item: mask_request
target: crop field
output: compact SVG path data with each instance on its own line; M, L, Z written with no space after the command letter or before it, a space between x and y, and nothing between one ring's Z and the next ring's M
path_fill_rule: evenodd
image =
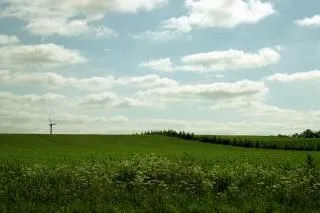
M301 151L248 148L211 144L158 135L114 136L82 135L13 135L5 134L0 136L0 212L320 212L320 152L314 151ZM275 141L271 137L263 140Z
M229 145L243 146L246 147L269 148L272 149L297 150L316 151L320 151L320 139L318 138L295 138L291 137L269 136L217 136L220 138L225 139L229 139L230 141Z
M143 133L140 135L162 135L171 137L200 142L214 144L220 144L239 147L253 148L276 149L287 150L310 151L320 151L320 138L304 138L285 136L246 136L244 135L240 136L235 135L231 136L219 135L196 135L192 133L184 132L177 132L173 130L166 130L164 131L152 131Z

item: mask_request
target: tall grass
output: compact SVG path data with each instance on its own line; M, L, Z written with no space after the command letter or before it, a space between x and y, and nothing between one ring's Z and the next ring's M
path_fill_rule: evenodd
M5 212L310 212L320 210L320 177L319 170L312 156L307 157L305 163L294 165L290 165L280 162L274 165L268 164L263 161L252 163L240 158L236 161L225 160L217 161L200 160L190 155L185 155L179 158L172 159L152 154L148 155L135 155L122 160L109 158L100 161L92 160L81 160L60 162L56 164L29 164L18 161L0 162L0 211Z

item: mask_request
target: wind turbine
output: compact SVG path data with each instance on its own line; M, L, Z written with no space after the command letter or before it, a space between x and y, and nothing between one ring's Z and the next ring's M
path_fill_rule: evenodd
M52 135L52 130L53 126L57 124L58 123L53 123L51 119L49 117L49 123L50 131L50 135Z

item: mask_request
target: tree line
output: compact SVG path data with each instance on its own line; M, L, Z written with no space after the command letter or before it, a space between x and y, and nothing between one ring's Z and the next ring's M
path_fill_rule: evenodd
M193 133L183 131L167 130L156 130L154 131L147 131L140 134L145 135L161 135L183 139L188 140L201 142L206 143L226 145L242 147L253 148L278 149L290 150L311 151L320 151L320 140L309 140L309 138L318 138L310 134L310 131L307 130L300 134L296 134L292 136L280 135L278 136L287 137L289 140L283 140L279 141L275 140L262 140L243 137L231 137L212 135L196 135ZM298 140L294 138L300 138L303 140Z
M291 137L300 138L320 138L320 130L318 131L313 131L309 129L306 130L301 133L296 133Z

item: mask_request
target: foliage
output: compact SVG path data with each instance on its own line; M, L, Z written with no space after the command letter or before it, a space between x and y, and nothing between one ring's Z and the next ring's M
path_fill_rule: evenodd
M259 149L251 149L203 143L195 143L175 138L155 135L141 136L127 136L57 135L53 136L43 135L0 135L0 212L317 212L319 208L320 177L319 173L320 153L310 152L307 158L305 152Z
M320 130L318 131L313 131L309 129L308 129L303 132L299 134L300 133L295 133L293 136L293 137L298 138L320 138Z
M235 162L217 162L195 161L187 156L173 160L151 154L149 155L135 155L125 160L108 160L103 162L93 161L82 161L66 162L55 165L37 164L29 165L17 162L1 162L0 167L0 205L6 212L34 212L55 211L66 212L90 209L97 211L122 212L209 212L216 208L221 212L229 212L229 209L235 208L232 212L247 212L246 209L250 209L254 212L266 212L270 207L275 211L283 209L290 213L303 209L305 211L320 208L320 175L314 164L311 156L307 158L306 163L292 168L285 168L280 164L275 166L265 165L262 161L260 167L245 161Z
M178 132L173 130L166 130L162 131L150 131L142 133L142 135L162 135L184 139L189 140L197 141L206 143L228 145L241 147L252 148L279 149L289 150L306 151L320 151L320 138L318 141L314 136L311 140L307 137L291 137L283 135L273 136L260 136L262 137L254 136L227 136L205 135L196 135L193 133L182 132ZM310 135L310 132L305 134Z

